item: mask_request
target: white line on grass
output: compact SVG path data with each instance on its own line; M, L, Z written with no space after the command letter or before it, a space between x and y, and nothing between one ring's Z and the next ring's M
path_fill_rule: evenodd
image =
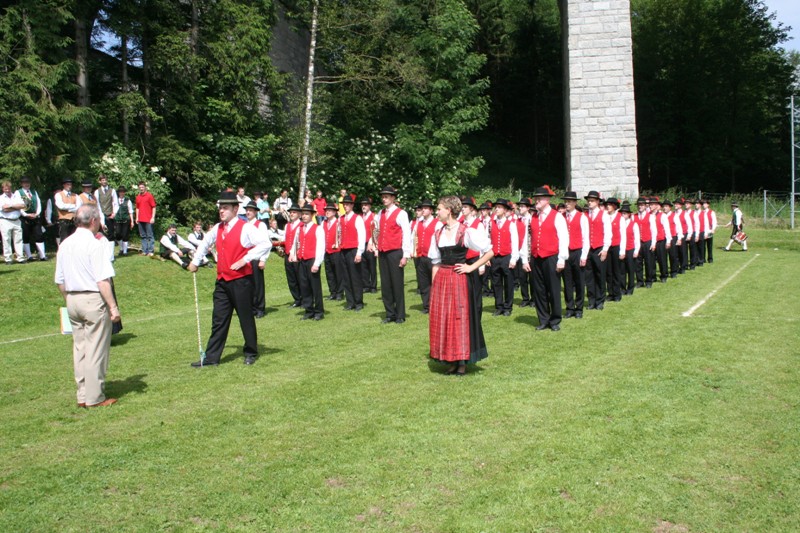
M684 317L689 317L699 308L706 303L708 299L715 295L718 291L722 289L757 258L761 254L755 254L755 256L742 266L733 274L720 285L720 286L713 290L688 310L681 315Z
M52 337L62 336L62 333L50 333L41 335L5 341L0 341L0 346L10 344L35 340ZM134 320L126 320L126 323L139 323L154 320L159 320L163 318L179 316L187 314L189 312L181 312L177 313L171 313L152 317L142 318ZM210 307L205 308L201 308L201 311L207 311L213 309Z

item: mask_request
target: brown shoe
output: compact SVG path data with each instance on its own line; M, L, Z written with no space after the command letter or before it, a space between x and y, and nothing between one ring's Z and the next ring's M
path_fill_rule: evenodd
M80 408L86 408L86 404L84 403L77 403L77 407Z
M91 408L96 407L102 407L109 406L115 404L118 400L114 398L107 398L107 399L100 403L92 405L87 405L85 406Z

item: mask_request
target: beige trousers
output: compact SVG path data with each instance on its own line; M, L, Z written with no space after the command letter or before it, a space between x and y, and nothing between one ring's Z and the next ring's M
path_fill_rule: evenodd
M23 252L22 229L21 222L18 218L13 220L0 217L0 234L2 234L2 239L4 258L6 263L12 263L12 243L13 249L19 262L24 261L26 258Z
M73 351L74 373L77 389L77 402L92 405L105 401L104 387L109 358L112 324L108 308L99 292L67 293L67 309L73 331Z

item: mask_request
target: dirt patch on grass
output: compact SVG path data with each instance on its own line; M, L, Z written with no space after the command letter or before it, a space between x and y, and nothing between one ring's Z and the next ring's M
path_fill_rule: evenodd
M574 500L573 496L569 493L569 491L562 489L560 492L560 497L565 500L570 501L574 501Z
M653 529L653 533L687 533L690 531L688 526L681 524L677 524L664 520L660 520L657 524Z
M336 477L331 477L333 478L328 478L325 482L328 487L335 488L342 488L346 486L346 485L345 481L340 478Z

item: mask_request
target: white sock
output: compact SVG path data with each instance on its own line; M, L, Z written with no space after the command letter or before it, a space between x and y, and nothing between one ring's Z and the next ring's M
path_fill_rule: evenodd
M725 248L726 250L730 250L731 245L735 242L733 241L735 240L731 239Z
M128 242L126 241L122 241L120 247L121 245L121 252L125 254L128 252Z
M26 259L30 259L32 258L30 244L26 243L23 244L23 249L24 255Z
M747 251L747 241L744 241L742 244L743 250Z
M46 258L45 247L45 243L43 242L37 242L36 245L39 255L40 258Z

